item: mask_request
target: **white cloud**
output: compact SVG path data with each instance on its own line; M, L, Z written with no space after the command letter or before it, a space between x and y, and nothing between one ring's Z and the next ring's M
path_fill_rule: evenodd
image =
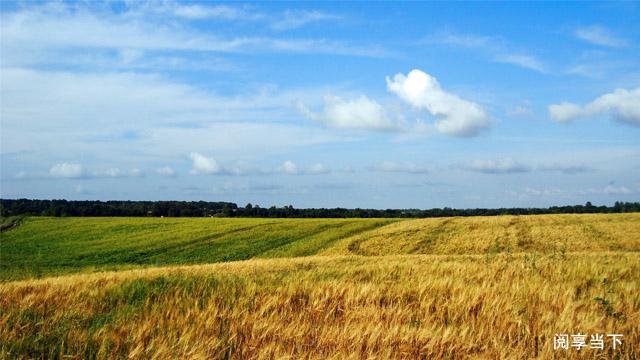
M502 39L497 37L473 35L474 34L460 34L449 32L445 32L427 37L425 42L430 43L442 44L456 47L476 50L484 54L490 61L509 64L519 66L531 70L543 73L547 72L546 66L540 60L533 56L515 49Z
M186 3L173 0L153 1L138 0L125 2L125 7L120 15L125 18L138 20L156 16L164 16L181 19L192 20L259 20L265 18L265 15L254 10L247 6L235 6L206 3Z
M396 130L398 125L389 119L381 105L363 95L359 96L361 97L351 100L345 100L336 96L325 96L325 107L321 113L314 112L309 109L302 103L298 103L299 110L308 118L321 123L327 127L337 129L365 129L383 131Z
M566 193L565 191L558 189L542 189L527 187L522 191L518 191L508 190L505 192L508 196L522 200L525 200L533 198L548 197L558 198L559 197L565 197Z
M134 168L129 171L128 176L133 177L140 177L144 176L144 172L140 169L136 168Z
M623 47L629 44L625 39L618 38L612 34L609 30L603 27L599 26L592 26L588 27L576 29L575 33L574 33L576 37L589 43L602 46L615 47Z
M616 89L614 92L605 94L582 106L573 103L565 102L558 104L551 105L548 107L551 118L556 121L563 122L568 122L581 117L587 117L606 114L611 116L615 119L622 122L633 125L640 126L640 87L631 90L623 89Z
M285 174L288 175L314 175L330 173L330 169L323 164L319 163L312 164L302 168L294 162L290 160L285 161L280 165L276 167L262 167L253 166L245 162L237 162L232 165L226 165L217 161L212 158L206 157L198 153L189 154L193 162L191 174L211 174L233 176L260 175Z
M269 14L259 11L250 5L232 6L226 4L222 5L218 4L200 4L182 3L171 0L165 0L161 2L153 1L137 1L129 3L129 9L122 15L127 17L142 18L152 15L164 15L191 20L202 20L206 19L215 20L248 21L266 21L272 29L278 31L295 29L310 23L315 22L341 19L341 17L336 15L317 10L286 10L279 14Z
M308 11L304 10L300 11L286 10L283 14L281 18L272 22L271 24L271 28L278 31L295 29L310 23L315 22L341 19L340 17L335 15L315 10L316 11Z
M595 170L585 165L579 164L551 164L549 165L541 165L536 168L536 170L544 171L559 172L566 174L571 175L589 172Z
M288 160L284 162L280 168L281 171L287 174L293 175L298 174L298 168L296 164L293 162Z
M305 174L326 174L330 172L330 169L325 166L325 165L320 163L316 163L309 166L305 169Z
M80 55L93 54L98 50L112 50L133 49L141 51L187 51L233 53L252 53L271 52L328 54L371 57L382 57L395 56L391 52L379 46L358 46L351 44L323 39L295 38L297 39L254 36L236 36L224 37L200 30L182 23L178 18L170 19L166 17L138 16L135 10L120 14L104 7L98 9L80 4L66 5L59 3L55 5L29 6L14 11L3 13L1 25L3 60L4 66L22 66L26 63L42 62L49 63L53 54L58 61L79 56L75 51L83 49ZM210 16L244 16L240 14L234 14L233 8L224 6L179 5L166 8L177 15L187 18L196 18ZM143 15L154 10L143 10ZM159 8L162 14L164 8Z
M516 65L533 70L543 73L547 71L544 66L539 60L532 56L519 54L507 54L505 55L500 55L495 58L497 62L506 63Z
M49 169L49 177L60 178L81 178L86 179L109 178L144 177L144 173L141 169L135 168L128 171L123 171L116 167L111 167L104 170L96 170L94 171L86 169L83 165L76 163L69 163L66 162L62 163L56 164ZM26 178L27 174L22 171L22 178ZM42 175L34 177L39 179Z
M507 115L514 117L531 117L535 114L534 113L529 104L525 104L527 105L522 105L514 107L514 108L507 111Z
M312 164L307 166L302 169L294 162L289 160L283 162L280 166L274 169L263 170L261 173L265 174L276 173L280 173L290 175L314 175L327 174L332 171L322 163L318 163Z
M103 175L107 177L119 177L123 176L122 172L117 168L109 168L101 174L96 174L99 175Z
M558 189L544 189L526 188L524 192L525 195L538 196L553 196L558 195L562 193L562 191Z
M176 173L174 169L168 166L163 166L165 167L162 167L155 169L155 172L160 175L168 177L172 177L176 176Z
M64 162L63 163L56 164L50 168L49 174L53 177L58 178L80 178L85 176L85 172L83 167L81 164Z
M176 16L191 19L215 19L238 20L256 20L265 17L262 14L249 12L242 8L225 5L217 5L211 6L196 4L175 4L168 9Z
M572 103L567 102L563 102L559 104L553 104L548 107L549 113L553 120L560 122L567 122L572 120L583 115L583 110L579 105Z
M632 192L631 190L624 186L619 186L609 185L604 188L602 192L607 195L627 194L631 194Z
M192 168L190 173L194 175L203 174L217 174L221 172L222 168L215 159L208 157L196 152L194 152L189 155L192 161Z
M534 171L539 172L558 172L567 175L574 175L594 171L594 169L583 164L568 163L555 163L547 164L543 163L534 165L519 162L509 158L498 160L475 160L469 165L462 166L463 169L489 174L522 173L530 172Z
M428 172L427 167L419 166L411 162L404 162L400 163L388 161L385 161L374 165L370 167L370 171L389 172L409 173L418 174L423 174Z
M103 178L114 178L137 177L143 176L145 174L139 169L135 168L128 171L123 171L120 169L115 167L111 167L104 170L100 170L92 171L85 169L85 167L80 164L70 163L61 163L53 166L49 171L49 176L61 178L84 178L88 179Z
M503 159L501 160L476 160L471 163L471 165L467 166L466 169L473 171L489 174L497 174L520 173L529 172L530 168L523 164L517 162L511 159Z
M497 42L494 38L486 36L482 36L467 34L460 34L449 32L448 32L430 36L427 40L427 42L434 43L440 43L459 47L468 48L493 49L497 47Z
M480 131L489 127L490 121L483 109L476 103L462 99L456 95L443 90L435 77L419 70L412 70L408 75L396 74L391 80L388 76L386 80L388 90L396 94L403 100L418 109L426 110L432 115L438 118L435 124L436 129L440 132L452 136L467 137L477 135Z
M306 124L294 124L300 115L292 105L298 98L314 102L326 89L312 89L270 90L239 94L235 96L223 96L183 83L175 82L160 76L128 73L72 73L3 68L0 72L2 87L2 105L0 109L2 151L33 151L36 145L57 158L71 158L79 153L101 157L121 158L133 162L173 158L179 160L178 154L188 154L195 149L214 151L218 156L262 154L315 144L355 140L350 137ZM138 134L135 139L123 139L121 134L129 132ZM110 135L116 142L95 139ZM39 161L47 166L56 160ZM62 147L59 140L63 136L65 140ZM280 122L269 122L275 118Z
M14 176L15 179L24 179L28 177L28 174L24 171L18 171Z

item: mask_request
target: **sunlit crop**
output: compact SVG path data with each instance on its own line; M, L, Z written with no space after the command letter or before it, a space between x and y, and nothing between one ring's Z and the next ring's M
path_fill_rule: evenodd
M15 358L146 358L240 359L307 358L350 359L513 358L606 358L637 359L640 355L640 250L638 235L640 214L551 216L431 219L396 222L363 230L349 221L313 220L314 226L288 228L309 241L293 241L259 252L259 256L270 257L334 253L329 255L236 261L213 264L143 267L91 273L79 266L83 273L0 283L0 357ZM37 222L43 239L54 239L43 224L51 227L51 233L63 234L76 220L78 236L93 240L94 249L109 249L109 241L139 252L165 247L151 239L155 230L150 226L166 219L139 220L89 219L34 219L2 235L3 267L5 241L10 238L14 247L27 246L15 235ZM217 225L204 225L209 219L170 219L159 242L168 242L191 225L196 240L215 230L223 234L226 254L231 253L234 233L241 234L237 249L272 241L262 230L283 231L283 223L254 219L215 219ZM623 345L614 351L608 344L604 350L553 350L554 333L624 333ZM124 235L103 238L89 229L103 221L117 223ZM339 238L323 233L323 222L330 228L339 223L350 229ZM194 241L200 251L215 254L215 242ZM51 275L71 271L57 264L49 268ZM136 225L145 230L127 240ZM245 229L256 224L255 232ZM38 246L47 255L44 244Z

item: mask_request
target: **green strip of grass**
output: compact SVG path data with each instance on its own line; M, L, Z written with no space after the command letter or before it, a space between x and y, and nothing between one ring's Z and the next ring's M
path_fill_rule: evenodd
M21 220L20 226L2 232L0 239L0 280L4 281L55 275L81 271L110 270L142 266L209 263L247 259L257 257L279 257L312 255L340 239L374 229L398 220L390 219L308 219L202 218L60 218L32 217Z

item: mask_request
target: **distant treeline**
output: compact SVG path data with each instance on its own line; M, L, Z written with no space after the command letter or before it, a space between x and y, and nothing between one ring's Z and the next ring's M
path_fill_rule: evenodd
M248 204L244 207L239 207L234 203L227 202L149 201L77 201L55 200L5 199L0 199L0 214L4 217L20 215L43 216L126 216L139 217L148 216L157 217L161 216L172 217L257 217L290 218L413 218L463 216L524 215L545 214L586 213L611 213L640 212L640 202L617 202L612 206L595 206L588 202L584 205L564 206L557 206L546 208L531 208L465 209L437 208L425 210L413 209L388 209L384 210L374 209L318 208L297 209L291 206L263 208L257 205Z

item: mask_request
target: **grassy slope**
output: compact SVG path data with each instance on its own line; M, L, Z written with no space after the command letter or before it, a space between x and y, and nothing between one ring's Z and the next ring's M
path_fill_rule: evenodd
M394 222L390 219L231 219L205 218L41 218L34 217L23 220L20 226L0 234L0 280L7 280L60 274L89 269L116 269L142 265L195 264L239 260L257 257L278 257L312 255L341 239Z

